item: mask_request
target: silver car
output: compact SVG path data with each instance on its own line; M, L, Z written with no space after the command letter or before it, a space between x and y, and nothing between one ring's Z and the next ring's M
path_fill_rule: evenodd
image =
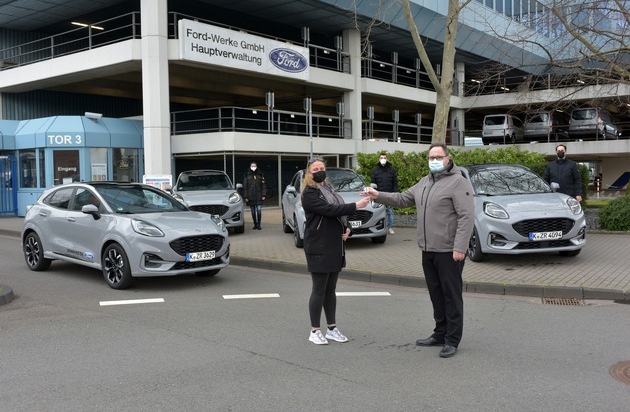
M188 210L183 204L168 194L151 186L135 183L99 182L65 184L46 190L26 212L21 237L26 264L31 270L40 271L47 270L53 260L62 260L101 270L108 285L115 289L124 289L131 285L134 277L145 277L175 275L194 273L212 277L229 264L229 252L230 246L227 230L218 216Z
M555 192L540 176L524 166L513 164L483 164L461 167L462 172L471 182L474 189L475 219L474 231L470 240L468 253L471 260L478 262L483 260L486 254L518 254L552 252L558 252L564 256L577 256L586 242L586 222L580 203L574 198L564 194Z
M305 220L305 213L302 207L301 200L302 182L305 170L300 170L293 177L290 184L286 187L282 196L282 225L285 233L294 233L294 245L299 248L303 247ZM387 237L386 216L386 211L383 205L371 202L367 207L356 211L352 216L348 216L348 222L352 229L352 238L370 238L373 243L384 243ZM351 169L326 167L327 180L335 189L338 194L348 203L353 203L360 199L360 194L366 184L362 177Z
M180 173L176 183L172 190L173 196L184 203L192 210L218 215L222 218L226 227L237 233L244 233L244 202L237 190L243 187L239 182L235 187L225 172L217 170L193 170Z

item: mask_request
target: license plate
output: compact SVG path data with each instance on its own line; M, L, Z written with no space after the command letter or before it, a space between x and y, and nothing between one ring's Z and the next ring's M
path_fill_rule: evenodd
M362 222L360 221L349 221L351 228L360 228L362 226Z
M211 251L207 251L190 253L186 253L186 261L191 262L202 261L207 260L211 260L215 258L215 251L213 250Z
M563 235L561 231L552 231L548 232L530 232L529 235L529 239L533 241L539 241L550 240L561 239Z

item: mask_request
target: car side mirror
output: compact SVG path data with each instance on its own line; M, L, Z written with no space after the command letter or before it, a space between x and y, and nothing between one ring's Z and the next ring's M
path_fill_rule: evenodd
M168 192L169 194L173 194L173 190L172 186L169 185L164 187L164 191Z
M92 215L95 220L96 220L100 219L101 215L97 206L93 204L86 204L81 208L81 212L83 213Z
M374 189L377 189L378 187L376 183L370 183L370 187Z
M289 184L286 188L286 192L291 194L296 195L297 193L296 188L294 186L290 185Z
M243 188L243 187L242 183L237 183L235 187L237 191L238 190L239 190Z
M551 182L550 187L551 185L551 187L554 192L558 190L560 187L560 185L556 182Z

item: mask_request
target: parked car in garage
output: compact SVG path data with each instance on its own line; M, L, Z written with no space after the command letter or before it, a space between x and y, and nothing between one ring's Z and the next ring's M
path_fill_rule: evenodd
M187 205L189 209L220 216L223 220L226 227L239 234L244 232L244 201L237 191L243 187L241 183L233 185L229 177L225 172L218 170L193 170L180 173L171 191L174 197Z
M619 139L619 128L614 124L611 114L607 111L601 108L595 107L590 107L586 108L579 108L572 110L569 128L569 133L571 138L588 139L596 140Z
M586 243L586 222L580 203L573 197L554 191L541 177L526 167L515 164L482 164L461 167L463 174L470 180L474 190L475 216L474 232L470 240L468 253L472 261L481 261L489 254L518 254L556 252L564 256L577 256Z
M302 181L304 177L304 170L300 170L293 177L290 184L286 186L282 196L282 225L285 233L294 233L294 245L299 248L303 247L305 219L305 213L301 204ZM367 207L356 211L353 215L347 218L352 230L351 238L369 238L374 243L384 243L387 237L386 216L386 211L383 205L371 202ZM366 184L362 176L357 173L353 169L326 167L327 181L332 185L345 202L355 202L360 199L360 194Z
M61 260L101 270L108 285L115 289L124 289L130 286L136 277L170 276L193 273L212 277L229 264L229 252L230 244L227 230L218 216L189 210L186 206L167 193L154 187L137 183L97 182L65 184L46 190L26 212L21 237L26 265L33 271L47 270L53 260Z
M564 112L556 110L540 111L536 111L528 112L526 115L523 128L523 140L529 142L540 141L538 142L557 141L564 141L568 139L569 135L568 133L570 116Z
M517 143L523 140L523 122L517 117L510 114L493 114L484 116L482 131L482 136L483 144L499 143L502 144Z

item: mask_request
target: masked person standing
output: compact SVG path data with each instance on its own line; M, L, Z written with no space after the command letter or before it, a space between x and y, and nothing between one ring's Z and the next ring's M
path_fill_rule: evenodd
M558 192L566 194L573 197L580 202L582 201L582 185L581 176L577 164L572 160L566 157L567 147L563 144L556 146L556 155L557 159L548 163L545 171L543 177L546 182L550 184L555 183L559 185Z
M252 217L254 224L253 230L261 230L262 206L263 203L266 198L266 184L264 176L258 170L256 162L250 162L250 168L245 177L243 184L243 190L245 201L250 207Z
M398 184L397 171L387 159L387 154L383 153L379 157L379 163L372 169L371 176L371 183L376 183L378 191L393 192L398 192ZM389 234L391 235L395 234L393 229L394 223L394 214L392 206L386 206L387 218L387 225Z
M364 194L379 203L399 207L417 206L417 234L418 244L422 252L422 266L433 308L435 327L431 337L415 341L418 346L442 346L439 356L445 358L454 356L461 341L463 330L463 282L462 275L467 249L474 226L474 213L473 190L471 183L462 175L460 170L451 159L446 144L433 144L429 147L428 156L430 173L413 186L401 193L385 193L372 188L367 188Z
M315 158L308 161L303 181L303 189L301 197L306 219L304 237L304 250L306 257L308 269L312 278L312 290L309 302L309 311L311 326L309 341L319 345L328 344L328 339L340 342L347 342L348 338L341 333L337 327L336 320L336 286L339 273L345 265L345 248L344 243L351 233L351 229L348 225L347 216L353 214L357 209L366 207L369 202L369 197L360 198L354 203L346 203L326 180L326 167L323 158ZM325 337L320 328L320 319L323 308L327 322L327 328Z

